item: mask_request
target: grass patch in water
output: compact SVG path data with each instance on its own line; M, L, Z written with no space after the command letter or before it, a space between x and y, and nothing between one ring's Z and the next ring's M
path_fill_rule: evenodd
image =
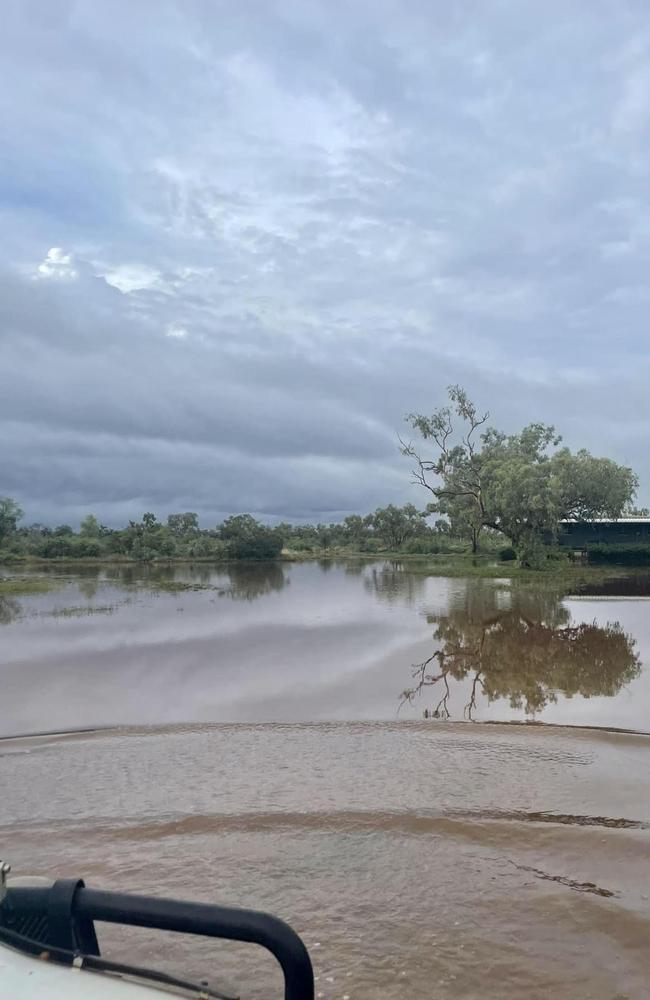
M534 570L519 566L510 562L502 562L495 560L494 556L457 556L450 558L442 556L426 557L411 557L406 559L397 555L386 557L392 561L404 563L404 568L410 573L421 575L464 578L505 578L524 583L530 583L543 587L547 584L553 586L578 586L584 583L594 583L617 577L628 577L647 574L647 568L597 566L581 563L559 562L543 570Z
M162 592L164 593L177 594L194 591L215 590L214 584L167 580L142 580L140 581L134 581L134 585L139 588L148 590L154 593Z
M112 614L122 604L127 602L118 602L111 605L88 605L72 606L56 609L42 613L43 616L57 618L62 618L83 617L98 614Z
M50 592L64 585L66 581L61 578L52 578L41 576L33 577L6 577L0 578L0 596L27 596Z

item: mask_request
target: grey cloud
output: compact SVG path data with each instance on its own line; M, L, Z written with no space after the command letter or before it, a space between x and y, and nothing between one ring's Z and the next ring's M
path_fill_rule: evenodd
M0 418L3 422L0 491L16 495L35 519L70 520L90 505L112 523L147 508L193 507L207 518L246 508L272 517L331 516L417 498L395 444L404 411L437 405L448 382L463 382L507 429L535 418L557 423L569 441L632 463L650 483L646 446L646 276L650 251L648 195L650 105L644 84L650 42L650 14L641 7L576 5L550 17L546 5L396 3L253 2L240 7L192 0L181 4L10 4L0 48L0 101L5 147L0 173ZM69 275L62 266L37 271L52 246L70 257Z

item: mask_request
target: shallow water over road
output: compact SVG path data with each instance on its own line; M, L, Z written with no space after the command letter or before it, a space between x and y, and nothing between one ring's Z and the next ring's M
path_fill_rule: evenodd
M524 721L645 729L650 655L647 602L633 595L569 597L502 581L435 579L391 564L341 566L312 564L220 570L180 568L152 575L128 568L68 579L60 590L4 602L0 610L0 731L6 734L114 724L120 728L92 734L0 740L0 844L18 872L84 876L88 884L268 909L289 920L304 937L314 960L321 1000L374 998L642 1000L650 982L650 737L596 730L505 724ZM189 976L234 982L246 998L279 997L279 976L271 961L255 948L99 928L106 952Z
M650 921L650 811L647 737L550 728L382 722L376 723L225 725L125 731L57 740L9 741L2 746L3 820L0 839L16 870L84 876L89 884L264 908L286 918L303 934L313 956L321 998L484 998L602 1000L648 997ZM202 978L212 975L239 986L244 997L281 996L276 969L254 949L179 939L172 944L153 934L109 931L100 938L113 954Z

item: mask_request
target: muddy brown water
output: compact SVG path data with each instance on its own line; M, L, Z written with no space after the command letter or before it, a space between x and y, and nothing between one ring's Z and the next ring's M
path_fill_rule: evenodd
M507 581L427 578L403 565L367 564L181 569L153 573L129 568L79 574L51 593L2 601L0 608L0 733L11 737L0 742L0 856L11 858L15 872L83 876L88 884L267 909L289 920L304 937L315 963L317 993L324 998L565 998L617 1000L650 996L650 738L610 729L648 730L650 627L644 595L603 593L571 598ZM254 948L99 927L107 953L184 974L234 983L246 998L281 996L280 978L272 960ZM17 734L102 726L114 728L72 736L16 738ZM159 590L161 577L167 589L176 582L206 589Z

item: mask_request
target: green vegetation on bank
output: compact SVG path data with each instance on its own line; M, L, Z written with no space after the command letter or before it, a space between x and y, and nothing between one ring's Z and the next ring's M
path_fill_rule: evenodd
M639 481L631 469L581 450L572 454L551 426L534 422L511 436L487 425L488 413L481 414L460 386L449 387L449 405L439 407L430 416L414 413L405 418L423 441L424 453L412 442L401 441L401 452L412 461L414 481L425 490L429 502L422 511L412 504L379 508L372 514L347 516L341 523L264 525L249 514L234 515L213 527L201 528L196 512L171 513L163 523L151 511L120 529L107 528L89 513L76 531L66 524L53 528L39 524L21 525L23 512L15 500L0 497L0 561L71 560L149 561L176 559L221 561L311 557L317 555L362 555L447 556L454 562L467 552L491 554L492 558L533 570L555 568L569 557L556 544L563 520L616 519L631 512ZM590 548L590 559L600 563L649 564L650 552L647 546L600 546Z
M504 545L503 535L491 529L482 531L480 551L473 554L470 537L454 533L450 521L438 518L432 525L429 510L419 511L412 505L399 508L391 505L365 517L353 515L338 523L309 525L282 523L270 528L247 514L230 517L214 528L202 529L195 513L172 514L162 523L151 512L121 530L102 526L92 514L86 517L76 533L68 524L53 528L36 524L22 527L18 523L0 539L0 563L13 564L48 562L148 562L176 560L219 562L284 559L299 560L317 558L377 557L426 561L433 573L449 575L495 575L542 568L556 572L568 567L573 553L554 544L541 544L534 563L521 559L513 545ZM588 559L593 564L636 566L650 565L650 545L593 545L588 548Z
M595 543L587 546L587 557L590 563L598 565L645 566L650 565L650 544L617 544Z
M92 514L84 518L78 532L67 524L52 528L38 524L21 526L22 512L15 501L4 498L0 503L5 512L4 527L0 536L0 560L7 562L51 560L79 560L144 561L178 559L226 561L237 560L272 560L284 555L295 558L352 553L371 555L390 552L401 555L461 554L467 550L466 539L452 536L448 522L441 519L430 525L430 514L410 504L400 507L390 505L364 517L353 515L338 523L309 525L282 523L270 528L248 514L232 516L213 528L201 528L196 512L170 514L165 522L160 522L153 513L145 513L140 522L131 521L124 529L111 529L101 524ZM484 549L497 551L499 540L486 536Z
M594 457L584 448L575 453L562 446L554 427L539 423L529 424L518 433L508 435L486 424L490 413L481 413L459 385L448 389L449 404L438 408L429 416L413 412L406 420L423 441L421 447L411 441L402 441L402 453L411 460L413 479L433 498L429 510L447 516L454 534L468 536L476 553L482 533L496 531L510 542L522 564L535 568L545 568L548 540L556 539L562 520L587 521L598 518L616 519L629 512L638 488L638 479L630 468L619 465L610 459Z

